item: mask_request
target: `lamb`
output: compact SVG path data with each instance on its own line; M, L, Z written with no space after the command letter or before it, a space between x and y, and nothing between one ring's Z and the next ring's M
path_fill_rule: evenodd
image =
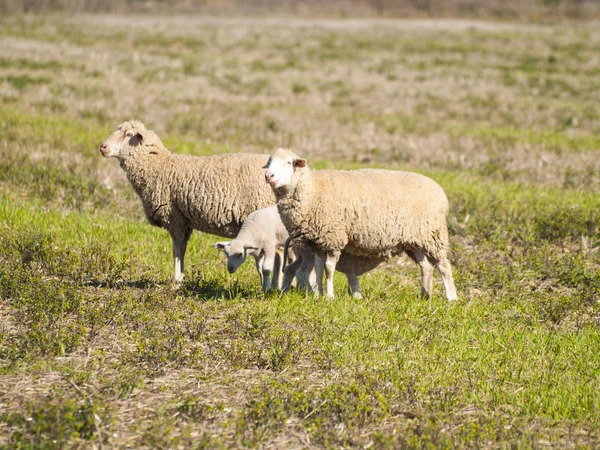
M279 289L279 278L281 267L281 260L280 255L277 251L277 247L284 245L288 237L288 233L280 219L276 205L255 211L248 215L235 239L228 242L217 242L212 246L224 251L227 256L227 265L229 273L234 273L245 261L248 255L254 256L255 264L261 278L263 291L268 292L271 288L271 274L273 278L272 286Z
M227 242L216 242L213 247L223 250L227 256L227 266L229 273L234 273L245 261L249 254L255 258L255 265L259 274L264 292L268 292L272 287L279 289L281 259L276 247L285 245L287 251L289 240L289 235L281 220L276 204L274 206L258 210L248 215L235 239ZM301 288L311 287L316 285L320 292L322 288L319 282L322 276L315 279L309 275L315 264L315 258L311 251L302 249L295 246L294 251L297 257L295 261L286 268L283 283L283 292L289 290L294 277L298 276L298 283ZM336 268L347 275L349 287L358 282L357 276L372 268L374 260L342 254ZM380 260L376 260L375 266L379 264Z
M184 275L184 258L188 241L194 229L207 233L232 238L238 233L245 218L252 212L275 204L275 197L271 189L261 181L263 174L261 169L269 155L253 154L231 154L202 157L172 154L163 144L157 134L145 127L143 123L133 120L119 125L116 131L108 137L100 147L100 153L105 157L116 157L141 201L149 224L166 229L172 238L174 262L174 281L181 282Z
M433 268L437 268L441 275L447 300L455 300L457 296L450 263L447 256L449 246L447 226L448 200L442 188L431 179L416 173L375 169L365 169L350 171L338 171L332 170L310 171L305 160L288 149L278 149L271 156L266 166L265 179L271 186L277 198L277 206L282 220L291 237L310 247L324 260L326 277L326 295L333 298L333 272L342 252L363 257L386 258L406 252L421 268L421 294L426 297L431 296Z

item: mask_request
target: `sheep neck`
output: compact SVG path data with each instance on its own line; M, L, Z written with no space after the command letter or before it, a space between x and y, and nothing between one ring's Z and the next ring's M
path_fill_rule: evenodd
M166 219L169 213L167 204L170 193L170 184L164 180L168 178L171 171L172 155L165 149L157 154L151 154L144 149L140 148L132 152L125 158L121 162L121 167L125 170L128 179L137 195L139 196L142 202L146 216L151 224L162 224Z
M277 191L277 205L283 224L292 237L299 237L297 227L301 225L306 214L311 210L314 190L314 185L312 173L307 168L297 171L297 178L285 189Z

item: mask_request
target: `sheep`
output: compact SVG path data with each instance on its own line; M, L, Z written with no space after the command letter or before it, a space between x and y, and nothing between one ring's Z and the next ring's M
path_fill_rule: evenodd
M305 160L288 149L278 149L271 156L265 167L265 179L271 186L277 198L277 206L282 220L291 237L311 247L324 260L326 277L326 295L333 298L333 277L334 269L342 252L363 257L386 258L406 252L421 268L421 294L427 298L431 295L433 267L437 268L441 275L447 300L455 300L457 296L450 263L447 256L449 246L447 226L448 200L442 188L431 179L416 173L376 169L365 169L350 171L325 170L319 171L310 171Z
M182 282L184 274L184 258L188 241L193 229L231 239L238 233L245 218L252 212L275 204L275 197L271 189L262 182L263 174L261 169L269 155L253 154L229 154L206 157L172 154L163 144L157 134L145 127L143 123L133 120L121 124L101 145L100 152L104 157L115 157L141 200L147 220L152 225L166 229L172 238L174 262L174 282Z
M262 281L262 288L265 293L271 289L271 273L273 278L272 286L279 289L279 278L281 266L281 259L276 247L284 245L288 237L288 233L280 219L276 205L255 211L248 215L235 239L227 242L216 242L213 247L224 250L227 257L227 266L229 273L234 273L245 261L248 255L254 256L256 266Z

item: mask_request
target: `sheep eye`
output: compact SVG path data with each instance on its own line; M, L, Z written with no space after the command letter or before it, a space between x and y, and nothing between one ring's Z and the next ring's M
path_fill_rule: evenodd
M288 165L292 165L292 161L291 160L287 162Z

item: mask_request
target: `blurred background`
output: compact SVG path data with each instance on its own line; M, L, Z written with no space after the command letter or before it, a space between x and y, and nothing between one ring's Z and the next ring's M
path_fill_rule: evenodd
M164 13L191 12L206 14L321 14L343 16L448 17L446 16L521 18L582 17L590 18L598 16L600 9L600 1L596 0L332 0L328 1L306 0L179 0L172 1L162 0L149 1L128 0L0 0L0 13L64 11L77 12L114 12L133 11L160 12Z

